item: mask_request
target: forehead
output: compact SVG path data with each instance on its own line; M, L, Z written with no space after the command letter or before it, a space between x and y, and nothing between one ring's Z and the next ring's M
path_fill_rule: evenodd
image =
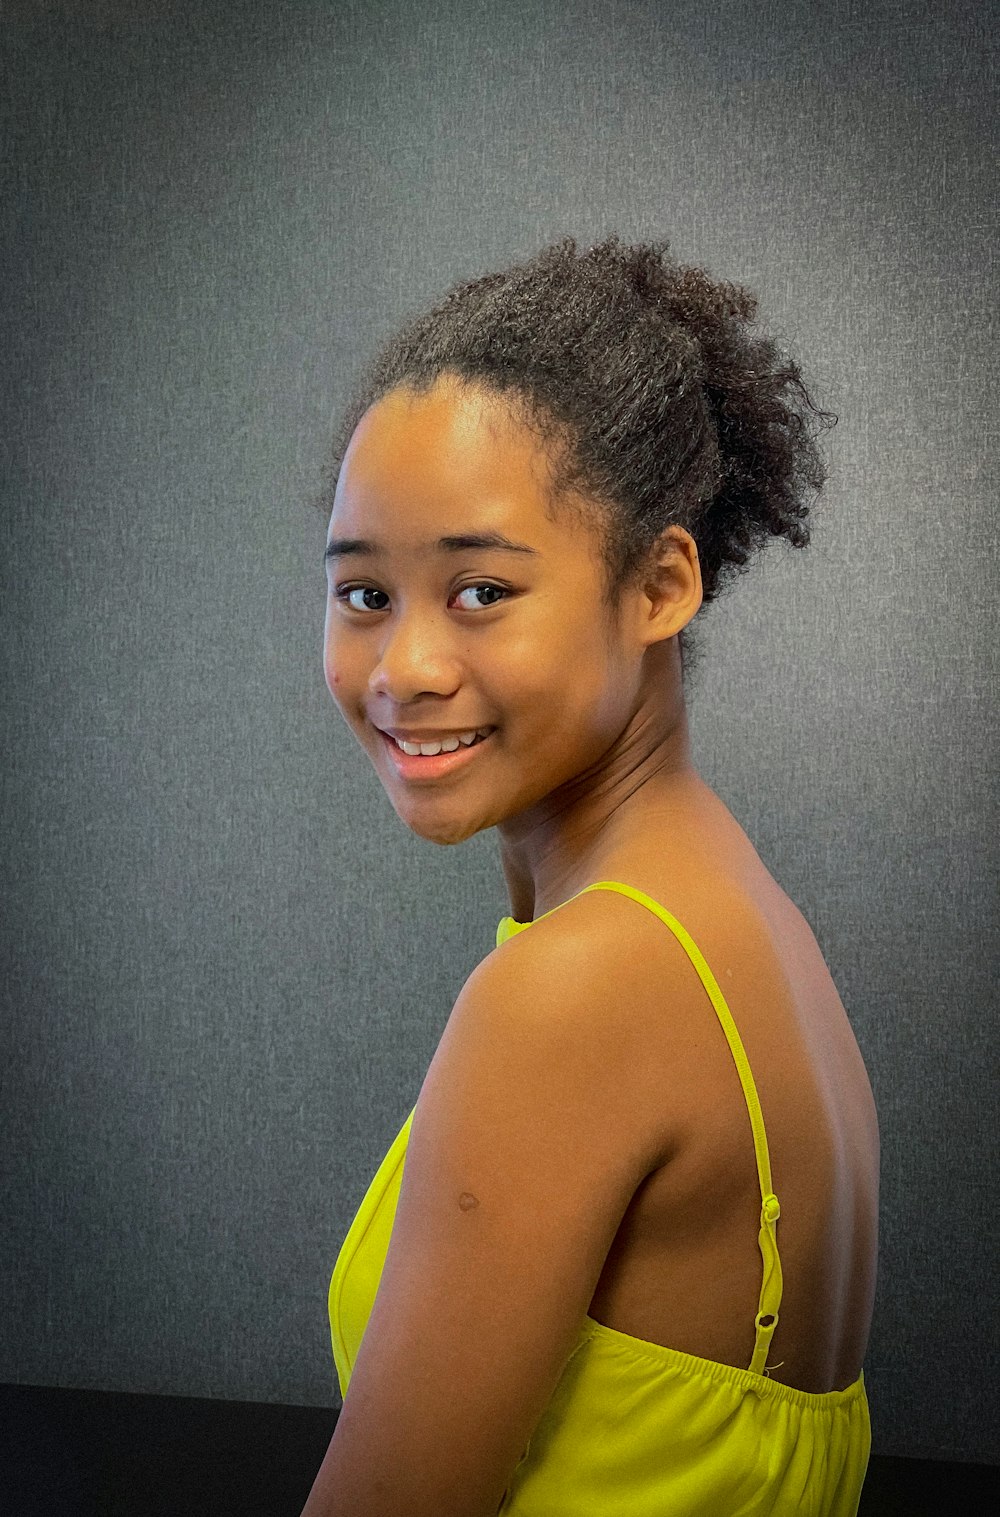
M559 530L546 520L549 480L548 462L540 442L502 397L461 384L446 375L424 394L401 388L390 392L366 411L345 452L335 494L332 523L343 529L382 522L394 532L412 522L415 535L426 536L419 525L431 520L440 532L470 530L517 517L523 527L530 521L539 533Z

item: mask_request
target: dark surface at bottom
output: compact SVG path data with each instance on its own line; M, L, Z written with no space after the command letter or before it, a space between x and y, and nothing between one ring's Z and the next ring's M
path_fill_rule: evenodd
M247 1517L298 1517L336 1424L336 1409L4 1385L0 1390L0 1510L7 1517ZM876 1456L871 1459L859 1517L939 1517L957 1506L965 1517L1000 1511L1000 1467Z

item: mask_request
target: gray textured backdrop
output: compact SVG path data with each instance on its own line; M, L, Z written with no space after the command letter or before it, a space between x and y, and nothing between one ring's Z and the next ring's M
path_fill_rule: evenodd
M320 480L331 415L374 343L441 289L563 236L670 237L677 255L748 283L842 421L828 441L832 475L807 553L778 548L706 615L692 714L697 760L815 928L852 1018L877 1094L884 1144L881 1275L867 1370L876 1452L997 1461L996 1386L995 823L989 708L997 673L992 287L995 8L976 4L740 3L380 3L21 0L0 12L9 153L3 168L3 854L5 870L0 1380L307 1403L337 1400L324 1311L329 1268L370 1176L412 1102L455 995L508 908L490 834L445 851L407 834L329 700L321 676L323 522L307 505Z

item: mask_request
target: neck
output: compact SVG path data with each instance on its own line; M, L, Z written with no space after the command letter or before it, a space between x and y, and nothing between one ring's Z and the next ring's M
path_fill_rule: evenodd
M606 870L634 840L651 835L650 821L653 816L677 818L690 812L711 793L693 767L685 707L681 698L654 719L648 711L637 713L599 767L546 796L543 802L499 825L501 859L514 919L530 922L596 880L607 877Z

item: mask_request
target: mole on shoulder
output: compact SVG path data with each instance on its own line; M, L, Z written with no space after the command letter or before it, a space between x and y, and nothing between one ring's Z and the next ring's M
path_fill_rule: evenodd
M459 1206L464 1211L468 1211L480 1205L478 1200L473 1193L463 1192L459 1197Z

